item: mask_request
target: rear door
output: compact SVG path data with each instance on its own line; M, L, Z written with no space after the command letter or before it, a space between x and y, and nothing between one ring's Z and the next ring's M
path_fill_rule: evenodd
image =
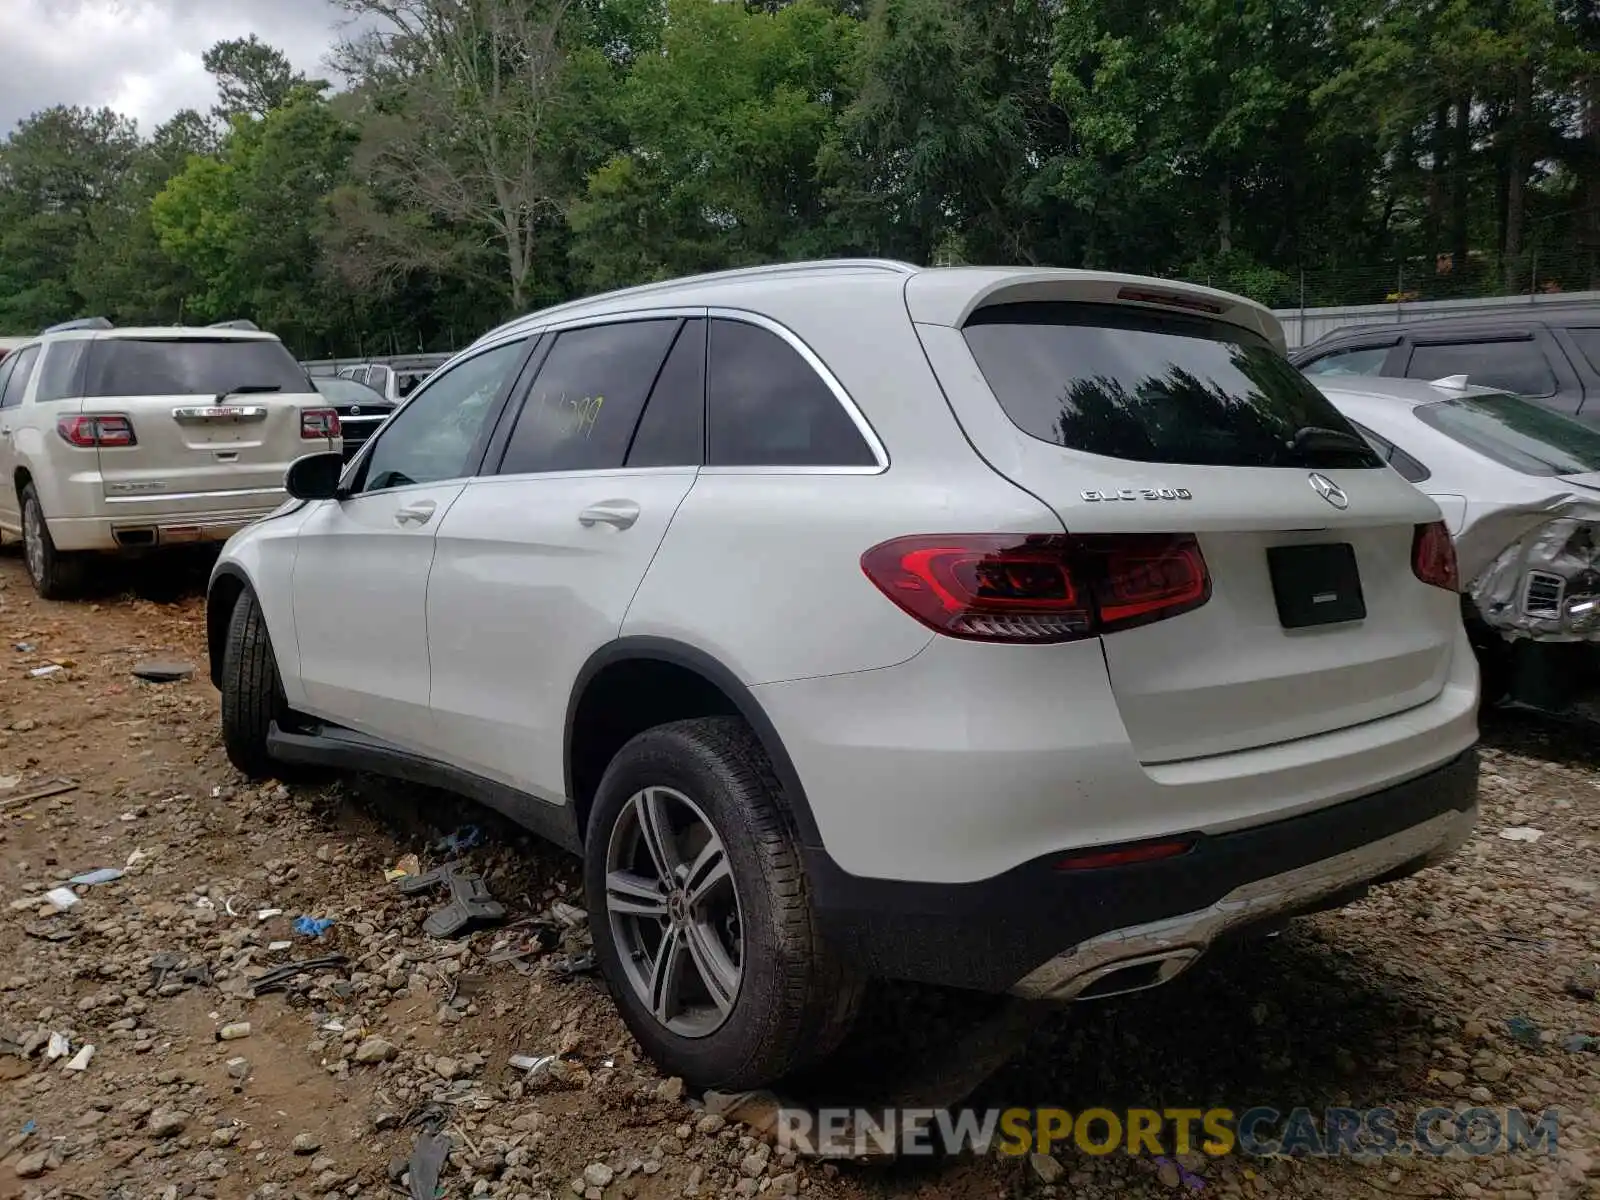
M974 446L995 468L1054 508L1071 534L1194 533L1210 573L1211 595L1201 606L1180 616L1103 636L1102 645L1120 714L1142 762L1165 762L1235 751L1352 726L1426 703L1444 687L1460 622L1457 594L1422 582L1412 570L1417 526L1440 520L1437 507L1384 465L1356 431L1263 334L1217 318L1227 302L1174 290L1170 308L1144 303L1023 302L980 307L956 327L923 322L918 328L955 411ZM1261 309L1241 316L1259 329L1272 319ZM907 287L917 314L917 277Z
M438 740L463 767L558 802L564 797L564 736L571 682L594 651L617 638L626 612L682 500L695 482L702 452L706 337L705 320L671 315L568 328L556 335L522 403L509 408L503 450L492 449L482 477L472 480L441 523L427 598L428 651L433 665L432 707Z
M157 500L174 509L210 504L231 493L242 497L280 489L287 466L305 453L338 448L337 439L309 435L301 414L328 407L288 350L276 338L187 334L177 336L128 334L103 337L88 341L83 376L84 414L124 415L133 427L133 444L100 448L99 463L105 497L110 501Z

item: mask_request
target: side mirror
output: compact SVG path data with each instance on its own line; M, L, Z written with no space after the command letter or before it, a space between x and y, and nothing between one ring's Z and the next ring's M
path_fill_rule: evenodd
M335 451L310 454L294 461L286 472L284 487L289 496L299 500L321 500L337 498L339 491L339 485L345 466L343 455Z

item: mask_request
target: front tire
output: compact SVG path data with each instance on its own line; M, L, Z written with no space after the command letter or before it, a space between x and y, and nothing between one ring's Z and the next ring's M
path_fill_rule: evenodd
M267 748L271 725L285 714L287 708L272 646L263 616L254 593L247 588L239 596L232 611L224 645L220 692L223 740L227 755L235 767L252 779L270 778L282 774Z
M20 494L25 564L33 587L41 598L49 600L68 599L82 587L82 560L61 554L53 544L34 483L25 484Z
M734 717L680 721L648 730L628 742L610 764L597 791L586 837L585 881L596 955L622 1016L637 1040L662 1068L696 1086L743 1090L768 1085L831 1054L849 1031L861 999L861 983L821 944L798 845L765 751L747 727Z

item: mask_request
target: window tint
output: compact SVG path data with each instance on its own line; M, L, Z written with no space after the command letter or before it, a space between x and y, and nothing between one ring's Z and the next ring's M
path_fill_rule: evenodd
M539 370L517 419L499 469L500 474L621 468L645 401L680 323L677 317L588 327L560 332Z
M1352 425L1372 446L1379 456L1389 462L1402 477L1414 484L1419 483L1430 477L1431 473L1422 463L1395 445L1361 424L1351 421Z
M347 378L318 377L312 380L316 390L338 406L368 406L388 408L393 407L387 398L366 385Z
M707 385L707 464L722 466L876 466L875 456L838 399L806 360L778 335L756 325L732 320L711 320L708 348Z
M1600 471L1600 434L1582 423L1511 395L1485 394L1420 405L1413 410L1418 418L1486 457L1525 474L1547 477Z
M1305 365L1302 369L1307 375L1368 376L1380 374L1391 346L1375 347L1355 347L1336 351L1320 357Z
M35 345L24 348L7 358L13 360L10 364L11 372L5 383L3 395L0 395L0 407L7 408L17 407L21 404L39 354L39 346Z
M1066 448L1139 462L1253 467L1379 467L1381 462L1329 400L1263 338L1244 329L1202 317L1090 304L1027 303L979 309L963 332L978 364L1008 418L1029 435ZM1348 445L1335 438L1313 436L1313 430L1345 435Z
M1556 391L1556 380L1539 345L1531 340L1502 340L1498 341L1421 344L1414 346L1407 373L1410 378L1435 380L1454 375L1466 375L1470 384L1531 396L1550 396Z
M1351 421L1352 426L1373 448L1379 456L1387 460L1394 449L1393 444L1358 422Z
M287 349L276 339L206 338L109 338L98 338L89 343L85 396L103 398L131 396L216 396L239 388L301 393L311 391L307 375Z
M39 373L39 383L35 395L36 402L42 403L81 396L84 392L85 368L89 344L88 340L74 339L54 342L46 348Z
M515 340L465 360L439 376L391 419L376 438L363 470L362 491L373 491L419 483L431 483L466 477L477 464L468 462L486 421L509 376L520 366L527 342Z
M657 378L624 463L630 467L699 466L704 458L704 439L706 321L698 318L685 321Z
M1600 327L1575 327L1568 330L1570 337L1593 370L1600 373Z

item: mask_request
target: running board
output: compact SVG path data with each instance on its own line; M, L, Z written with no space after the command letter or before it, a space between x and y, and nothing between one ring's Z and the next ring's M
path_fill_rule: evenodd
M500 783L350 729L329 725L316 725L306 732L288 732L274 722L268 732L267 745L269 756L284 763L369 773L454 793L495 810L518 825L568 851L582 854L582 845L572 804L553 804Z

